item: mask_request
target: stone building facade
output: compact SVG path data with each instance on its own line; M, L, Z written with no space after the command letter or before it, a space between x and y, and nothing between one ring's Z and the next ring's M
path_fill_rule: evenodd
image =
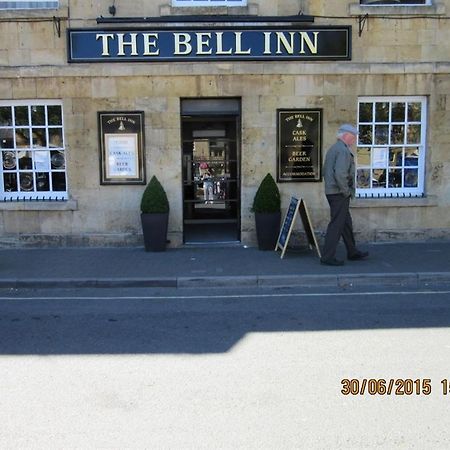
M30 9L0 9L0 137L3 166L0 187L0 245L142 245L139 207L144 185L112 176L113 183L102 183L102 165L109 164L105 138L100 132L100 112L126 118L137 111L142 119L142 152L132 168L148 181L155 174L162 183L170 201L169 239L172 246L208 240L207 233L218 234L212 241L239 241L250 246L255 243L254 217L251 208L256 189L267 172L277 178L278 132L277 111L321 111L321 159L334 140L338 126L345 121L359 125L360 133L357 155L357 198L353 201L352 212L358 237L369 241L450 238L450 26L450 0L430 1L390 5L366 2L311 0L224 0L220 6L208 6L208 0L141 0L129 1L63 0L52 2L23 2ZM217 30L216 18L224 30L252 27L255 23L275 31L280 27L349 27L351 53L345 59L216 59L211 49L209 30ZM202 24L200 51L208 56L191 60L113 61L70 61L71 44L66 35L71 29L101 32L124 30L125 50L133 52L131 33L152 30L147 37L147 53L157 53L154 30L194 29ZM307 204L317 235L324 232L329 215L322 182L298 181L278 183L284 210L292 196L302 197ZM210 198L206 198L207 168L215 182ZM289 31L278 43L283 52L289 52ZM303 42L314 52L314 41Z

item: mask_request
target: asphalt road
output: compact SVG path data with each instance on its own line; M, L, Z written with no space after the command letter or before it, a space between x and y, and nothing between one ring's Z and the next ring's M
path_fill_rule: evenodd
M43 449L78 448L245 449L450 448L450 291L317 292L294 289L264 290L168 290L60 290L47 291L0 291L0 448Z

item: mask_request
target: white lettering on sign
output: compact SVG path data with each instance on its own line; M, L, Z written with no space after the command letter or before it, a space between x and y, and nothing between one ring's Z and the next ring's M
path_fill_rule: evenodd
M95 35L97 41L101 41L102 57L149 56L160 56L162 47L166 53L170 47L173 51L173 56L246 55L252 55L253 50L249 42L245 41L245 32L240 31L218 32L167 32L99 33ZM253 36L253 42L263 50L263 55L302 55L308 53L318 55L320 31L264 31L257 37L262 42L256 43ZM166 44L160 44L163 38Z

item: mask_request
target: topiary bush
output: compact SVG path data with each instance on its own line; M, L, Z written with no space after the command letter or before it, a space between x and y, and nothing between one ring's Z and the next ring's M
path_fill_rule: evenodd
M255 195L252 208L252 211L256 213L275 213L280 211L281 207L281 198L279 190L277 184L269 172L262 181Z
M164 189L156 177L157 176L153 176L147 186L143 193L141 201L141 212L145 214L148 213L165 213L169 212L169 204L168 199L166 193Z

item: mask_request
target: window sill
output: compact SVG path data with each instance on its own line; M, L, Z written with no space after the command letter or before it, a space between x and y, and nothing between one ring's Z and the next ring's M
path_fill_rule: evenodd
M357 198L350 203L351 208L380 208L393 207L397 208L404 207L430 207L437 206L437 196L427 196L429 197L412 198L414 197L398 198Z
M0 211L74 211L78 210L78 204L76 200L69 200L65 201L22 201L0 202Z
M446 6L442 3L436 3L432 5L412 6L403 5L399 6L366 5L361 5L358 3L353 3L349 5L349 12L350 16L370 15L385 15L418 16L416 15L425 16L440 16L446 14Z
M160 16L176 16L199 15L252 15L258 16L258 5L254 4L249 4L246 6L241 6L229 7L225 6L205 7L173 7L169 5L164 5L160 6Z

